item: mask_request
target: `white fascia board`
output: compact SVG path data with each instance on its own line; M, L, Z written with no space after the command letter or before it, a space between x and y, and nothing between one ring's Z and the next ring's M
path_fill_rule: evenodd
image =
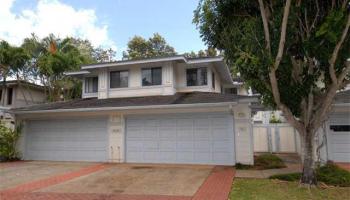
M64 75L70 76L81 75L90 74L90 72L85 70L81 70L83 71L78 71L68 72L64 72Z
M133 60L121 62L115 62L99 64L88 65L86 66L82 66L81 69L87 69L102 68L107 67L122 66L127 65L140 64L156 62L163 62L180 60L186 62L186 59L182 56L173 56L175 57L159 58L151 59L137 60Z
M65 109L42 110L28 111L19 111L11 112L17 115L24 114L46 113L54 113L75 112L81 112L102 111L120 111L131 110L152 109L161 109L174 108L172 109L179 108L205 108L210 106L213 107L228 106L232 106L237 105L237 102L222 102L218 103L208 103L188 104L184 104L166 105L162 105L142 106L135 106L115 107L109 107L89 108Z

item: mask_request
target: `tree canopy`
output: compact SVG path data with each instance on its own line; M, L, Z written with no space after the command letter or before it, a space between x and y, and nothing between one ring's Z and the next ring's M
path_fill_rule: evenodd
M100 47L95 48L91 45L90 41L77 38L68 37L66 38L59 38L52 34L40 40L34 33L30 38L25 38L21 46L17 47L11 45L5 41L0 41L0 59L1 79L5 82L8 77L16 78L18 80L25 80L31 82L41 82L47 90L48 100L51 101L56 101L62 98L67 99L80 97L81 93L81 85L80 81L73 78L64 76L63 72L70 71L79 70L79 66L83 64L88 64L92 63L113 61L116 53L111 49L104 49ZM4 83L1 87L6 87Z
M196 53L197 52L192 51L188 53L185 53L184 56L188 58L193 58L208 57L217 56L218 54L217 50L214 48L209 48L205 50L201 50Z
M349 33L350 20L348 0L310 0L306 1L298 0L201 0L195 12L194 21L199 29L202 38L208 45L224 52L227 62L237 68L246 83L261 94L262 102L269 107L280 109L290 124L296 128L302 137L304 165L302 183L317 183L314 174L313 140L319 127L326 120L331 108L332 102L337 91L349 83L350 59L350 38Z
M135 36L129 41L127 47L128 45L127 50L123 52L123 59L131 59L148 58L162 56L169 56L176 55L175 49L166 42L165 38L163 38L160 34L156 33L154 35L147 40L144 38L139 36Z

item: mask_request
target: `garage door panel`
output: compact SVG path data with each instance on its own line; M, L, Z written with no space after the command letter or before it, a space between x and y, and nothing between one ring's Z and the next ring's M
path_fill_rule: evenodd
M159 141L159 145L160 151L176 151L176 141Z
M195 141L194 144L195 151L204 152L211 152L211 141Z
M345 152L347 153L333 153L333 160L339 162L350 162L350 156L349 152Z
M158 150L158 142L156 141L144 141L143 144L143 148L145 151L149 151L150 149L150 151L154 150L154 151Z
M192 163L194 160L193 152L177 152L177 161L179 161L181 163Z
M338 144L330 146L332 147L332 152L337 153L344 153L348 152L350 156L350 143L347 143L343 144Z
M176 128L168 129L170 128L166 129L163 127L161 127L160 130L159 137L162 139L169 139L167 140L175 139L176 137Z
M194 137L197 139L201 140L205 139L203 140L208 140L212 137L211 130L207 128L198 128L194 130Z
M160 161L158 162L163 162L161 161L165 162L174 163L176 162L177 155L176 152L172 151L173 152L168 152L164 151L166 152L160 152Z
M97 118L86 118L39 120L28 121L26 131L26 147L25 158L31 160L44 160L67 161L107 161L107 118L103 117Z
M234 165L233 140L233 120L232 115L226 114L204 114L188 114L166 115L144 116L135 116L127 117L126 124L126 158L127 162L138 162L183 163L206 164L217 164Z

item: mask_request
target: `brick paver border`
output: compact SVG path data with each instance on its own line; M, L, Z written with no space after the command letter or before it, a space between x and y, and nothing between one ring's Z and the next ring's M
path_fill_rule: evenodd
M98 164L96 165L90 166L76 171L63 174L31 182L15 186L16 187L6 189L0 192L9 193L26 192L30 192L36 190L54 185L82 176L90 174L106 168L109 166L105 164Z
M227 200L230 192L235 173L235 171L233 167L222 167L218 166L214 168L212 172L209 176L201 186L193 197L192 200Z
M174 196L152 195L134 195L114 194L110 195L106 194L96 194L64 193L49 193L45 192L45 193L40 192L24 193L14 193L0 192L0 199L3 200L191 200L191 197Z

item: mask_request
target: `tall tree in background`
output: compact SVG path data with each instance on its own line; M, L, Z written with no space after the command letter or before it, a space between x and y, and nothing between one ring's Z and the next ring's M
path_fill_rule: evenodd
M299 132L302 144L303 173L301 179L301 183L311 185L317 184L315 173L316 163L314 140L320 127L327 119L332 107L332 103L337 91L349 83L350 59L350 48L349 29L350 25L349 0L253 0L201 0L195 13L194 20L198 27L204 41L210 46L223 51L228 62L236 67L245 81L262 95L262 102L266 105L281 110L288 121Z
M192 51L188 53L184 53L183 55L188 58L194 58L209 57L213 57L218 55L218 53L216 49L215 48L211 48L209 47L208 49L204 51L204 50L197 51L199 52L197 53L193 51Z
M93 62L93 59L88 55L83 55L73 42L71 38L60 39L51 34L47 37L42 39L41 40L34 35L30 38L25 39L22 46L31 56L31 61L29 64L33 77L38 77L43 85L46 86L48 98L49 101L57 101L61 99L61 96L64 91L77 91L72 88L80 85L71 78L63 76L63 72L67 71L78 70L80 65ZM78 94L70 94L65 98L70 98L75 96Z
M2 79L2 88L1 99L4 99L6 88L6 82L7 78L12 76L16 76L18 77L21 72L25 70L25 65L29 59L30 58L23 48L19 47L12 46L5 41L0 41L0 79ZM4 101L3 101L3 107L4 105ZM18 83L20 83L19 81L18 79Z
M176 53L173 47L171 47L161 35L157 33L155 33L152 37L147 40L139 36L134 36L128 43L128 47L126 52L123 52L123 59L129 59L148 58L160 56L169 56L176 55Z

